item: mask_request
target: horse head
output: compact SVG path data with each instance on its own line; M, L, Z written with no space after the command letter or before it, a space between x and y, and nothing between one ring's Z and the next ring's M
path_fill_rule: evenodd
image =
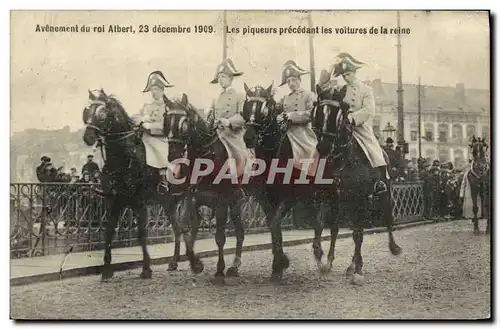
M469 145L472 151L473 157L475 160L482 159L486 158L486 152L489 146L488 146L486 142L486 138L482 138L474 136L473 135L471 142Z
M487 177L489 169L489 164L486 156L486 152L488 148L485 138L481 138L479 137L473 136L471 142L469 145L472 150L473 158L472 168L472 172L479 178Z
M129 137L136 136L133 127L132 121L126 112L118 99L111 95L107 95L102 88L99 90L89 90L89 96L88 100L89 104L84 108L82 118L86 128L83 138L84 142L90 146L94 145L98 140L109 142L113 142L125 140Z
M258 85L250 89L245 82L244 84L245 94L246 97L241 114L246 123L247 130L245 136L245 140L248 146L252 148L256 146L260 135L269 131L273 123L276 123L276 103L273 97L273 86L272 84L267 88Z
M207 137L214 135L209 130L206 124L197 112L194 106L189 103L187 95L183 94L181 99L177 99L171 102L171 106L164 115L164 120L163 133L168 137L169 147L169 161L183 157L188 149L199 149Z
M346 88L336 89L332 91L328 90L322 90L318 84L316 87L317 99L312 111L312 127L316 134L318 139L318 150L321 156L325 157L344 154L348 149L351 144L352 136L352 126L348 119L348 112L346 107L341 107L341 102L345 96Z

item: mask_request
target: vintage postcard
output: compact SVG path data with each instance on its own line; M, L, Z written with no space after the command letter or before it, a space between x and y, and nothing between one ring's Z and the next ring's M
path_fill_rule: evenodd
M308 11L304 10L220 11L100 11L15 10L10 14L10 150L10 314L13 319L404 319L491 319L491 120L490 13L486 11Z

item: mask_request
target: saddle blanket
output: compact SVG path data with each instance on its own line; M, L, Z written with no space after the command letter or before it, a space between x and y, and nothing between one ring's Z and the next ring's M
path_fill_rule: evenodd
M304 126L296 126L292 125L287 132L287 136L290 142L293 154L294 167L302 172L304 166L308 165L307 176L315 176L319 162L319 153L316 148L318 141L316 135L310 125ZM302 163L306 159L312 161L312 163Z
M255 159L255 155L253 151L247 148L243 137L245 133L245 129L234 130L227 128L223 129L217 129L217 133L220 140L225 147L228 154L228 159L234 159L234 163L236 164L236 168L231 168L232 166L229 167L229 174L233 175L235 173L232 171L236 170L236 177L240 177L244 174L246 165L249 160Z

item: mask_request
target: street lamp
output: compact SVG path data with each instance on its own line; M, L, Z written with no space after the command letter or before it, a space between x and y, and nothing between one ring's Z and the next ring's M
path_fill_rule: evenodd
M388 122L384 129L382 131L385 139L390 138L388 137L393 138L396 131L395 127L392 126L390 122Z

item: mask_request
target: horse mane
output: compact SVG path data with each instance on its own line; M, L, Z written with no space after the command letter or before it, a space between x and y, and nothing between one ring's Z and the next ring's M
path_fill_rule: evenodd
M171 102L173 108L178 108L182 109L186 111L187 115L190 120L195 126L198 129L204 130L204 131L208 129L206 124L205 122L198 113L197 109L187 100L187 95L186 97L184 93L183 98L177 98L172 101Z
M109 104L119 111L123 118L131 125L133 124L133 120L129 116L120 100L115 96L114 95L110 95L109 94L108 99Z

